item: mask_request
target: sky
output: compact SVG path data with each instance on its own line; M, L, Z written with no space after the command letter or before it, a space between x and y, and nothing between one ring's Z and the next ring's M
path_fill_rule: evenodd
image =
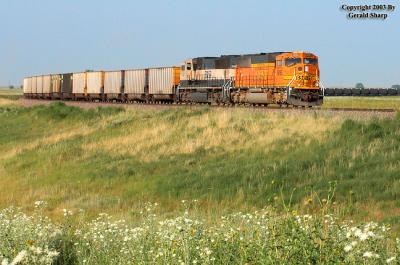
M20 85L23 77L41 74L69 72L77 72L85 70L111 70L178 65L185 59L202 56L218 56L222 54L238 54L283 51L309 51L319 56L322 85L326 87L338 87L353 86L360 81L367 87L386 87L400 83L400 1L388 0L384 1L374 0L353 1L317 0L300 1L292 0L267 1L263 0L203 0L199 1L181 0L125 0L104 1L100 0L0 0L0 16L2 20L0 27L0 85ZM351 20L346 18L347 13L339 9L343 5L375 4L378 3L396 5L396 10L389 13L387 20Z

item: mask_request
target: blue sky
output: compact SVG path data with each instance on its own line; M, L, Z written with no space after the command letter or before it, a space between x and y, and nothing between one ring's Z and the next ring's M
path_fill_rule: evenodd
M116 0L112 1L76 0L0 0L0 16L2 20L0 28L0 85L19 85L24 76L48 73L73 72L89 69L101 69L106 70L175 65L190 57L280 51L305 50L317 54L320 58L321 77L325 86L351 86L360 81L369 87L388 86L400 82L400 1L388 0L384 2L377 0L350 1L316 0L302 1L210 0L194 1L184 0L168 1L144 0L130 1ZM374 4L377 3L394 4L397 8L385 21L377 20L346 20L346 13L340 10L341 4Z

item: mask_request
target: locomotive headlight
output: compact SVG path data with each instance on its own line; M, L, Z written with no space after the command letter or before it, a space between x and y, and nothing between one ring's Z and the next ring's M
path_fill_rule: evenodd
M309 67L308 66L304 66L306 67L304 68L305 72L309 72Z

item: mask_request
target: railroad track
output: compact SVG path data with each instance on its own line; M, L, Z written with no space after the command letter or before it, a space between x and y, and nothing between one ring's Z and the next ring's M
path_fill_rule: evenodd
M212 108L240 108L249 109L272 110L277 110L310 111L314 111L353 112L370 112L393 113L398 111L395 109L380 109L358 108L340 108L306 107L302 107L270 105L268 106L244 104L228 104L212 105L205 103L204 104L200 103L154 103L138 102L134 103L120 102L99 102L101 101L93 102L87 101L69 100L65 101L59 100L35 99L28 99L22 98L22 105L37 105L43 103L50 104L48 103L57 102L72 103L71 105L79 106L84 107L107 106L139 106L162 107L191 107L208 106Z

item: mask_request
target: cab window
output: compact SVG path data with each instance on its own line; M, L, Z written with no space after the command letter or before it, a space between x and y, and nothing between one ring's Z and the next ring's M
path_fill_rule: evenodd
M318 65L318 59L316 58L304 58L304 64L307 64Z
M191 70L191 63L188 63L186 67L186 70Z
M301 59L299 58L286 58L285 61L285 66L293 66L297 64L300 64L301 63Z

